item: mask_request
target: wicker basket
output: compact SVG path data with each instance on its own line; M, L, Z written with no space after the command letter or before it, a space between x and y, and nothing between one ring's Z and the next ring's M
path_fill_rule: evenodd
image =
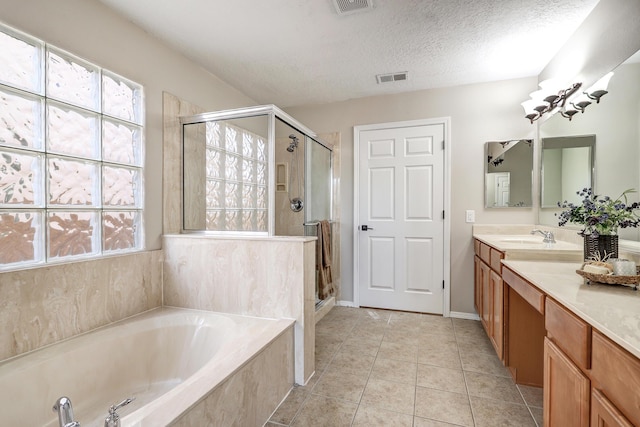
M581 269L576 271L576 273L588 280L592 282L599 283L614 285L621 285L632 286L636 291L640 282L640 266L637 266L636 269L637 275L629 276L597 274L583 271L582 268L589 263L584 263Z
M606 258L618 258L618 242L619 238L618 235L600 235L596 237L589 235L584 235L584 260L595 259L599 259L603 260Z

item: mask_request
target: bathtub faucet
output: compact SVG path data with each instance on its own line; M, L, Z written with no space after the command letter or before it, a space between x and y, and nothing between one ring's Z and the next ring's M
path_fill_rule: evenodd
M59 398L56 402L53 407L53 411L58 413L59 427L80 427L80 423L74 420L74 416L72 407L71 402L69 398L64 396Z
M132 397L124 400L116 405L112 405L109 409L109 415L105 419L104 423L104 427L120 427L121 423L120 422L120 417L116 411L120 408L129 404L136 398Z

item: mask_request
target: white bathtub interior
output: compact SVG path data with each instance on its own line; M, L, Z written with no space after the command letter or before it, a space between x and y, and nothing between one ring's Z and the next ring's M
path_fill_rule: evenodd
M293 321L264 319L175 308L159 308L108 326L6 361L0 364L0 400L13 403L3 410L2 422L10 425L57 426L57 418L51 407L60 396L71 398L76 419L83 426L102 426L110 406L128 397L135 397L134 402L118 411L125 425L141 425L148 414L162 408L166 409L166 421L170 422L195 403L231 374L262 347L278 336L284 330L292 325Z

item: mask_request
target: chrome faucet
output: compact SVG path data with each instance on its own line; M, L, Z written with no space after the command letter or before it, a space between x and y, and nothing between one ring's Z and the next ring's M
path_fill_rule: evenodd
M543 243L556 243L554 236L554 234L550 231L544 231L539 229L535 229L530 232L530 234L534 234L539 233L544 236Z
M104 423L104 427L120 427L121 423L120 422L120 417L116 411L120 408L129 404L136 398L134 397L128 398L124 400L116 405L112 405L109 409L109 415L105 419Z
M58 413L59 427L80 427L80 423L74 420L74 416L72 407L71 402L69 398L64 396L59 398L56 402L53 407L53 411Z

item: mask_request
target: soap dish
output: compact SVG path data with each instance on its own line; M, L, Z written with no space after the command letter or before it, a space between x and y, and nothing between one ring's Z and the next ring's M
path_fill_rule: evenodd
M583 277L588 281L592 282L599 283L614 285L619 285L632 286L634 290L637 290L640 283L640 266L638 266L636 270L638 274L626 276L609 274L609 275L586 272L582 269L576 270L576 273Z

